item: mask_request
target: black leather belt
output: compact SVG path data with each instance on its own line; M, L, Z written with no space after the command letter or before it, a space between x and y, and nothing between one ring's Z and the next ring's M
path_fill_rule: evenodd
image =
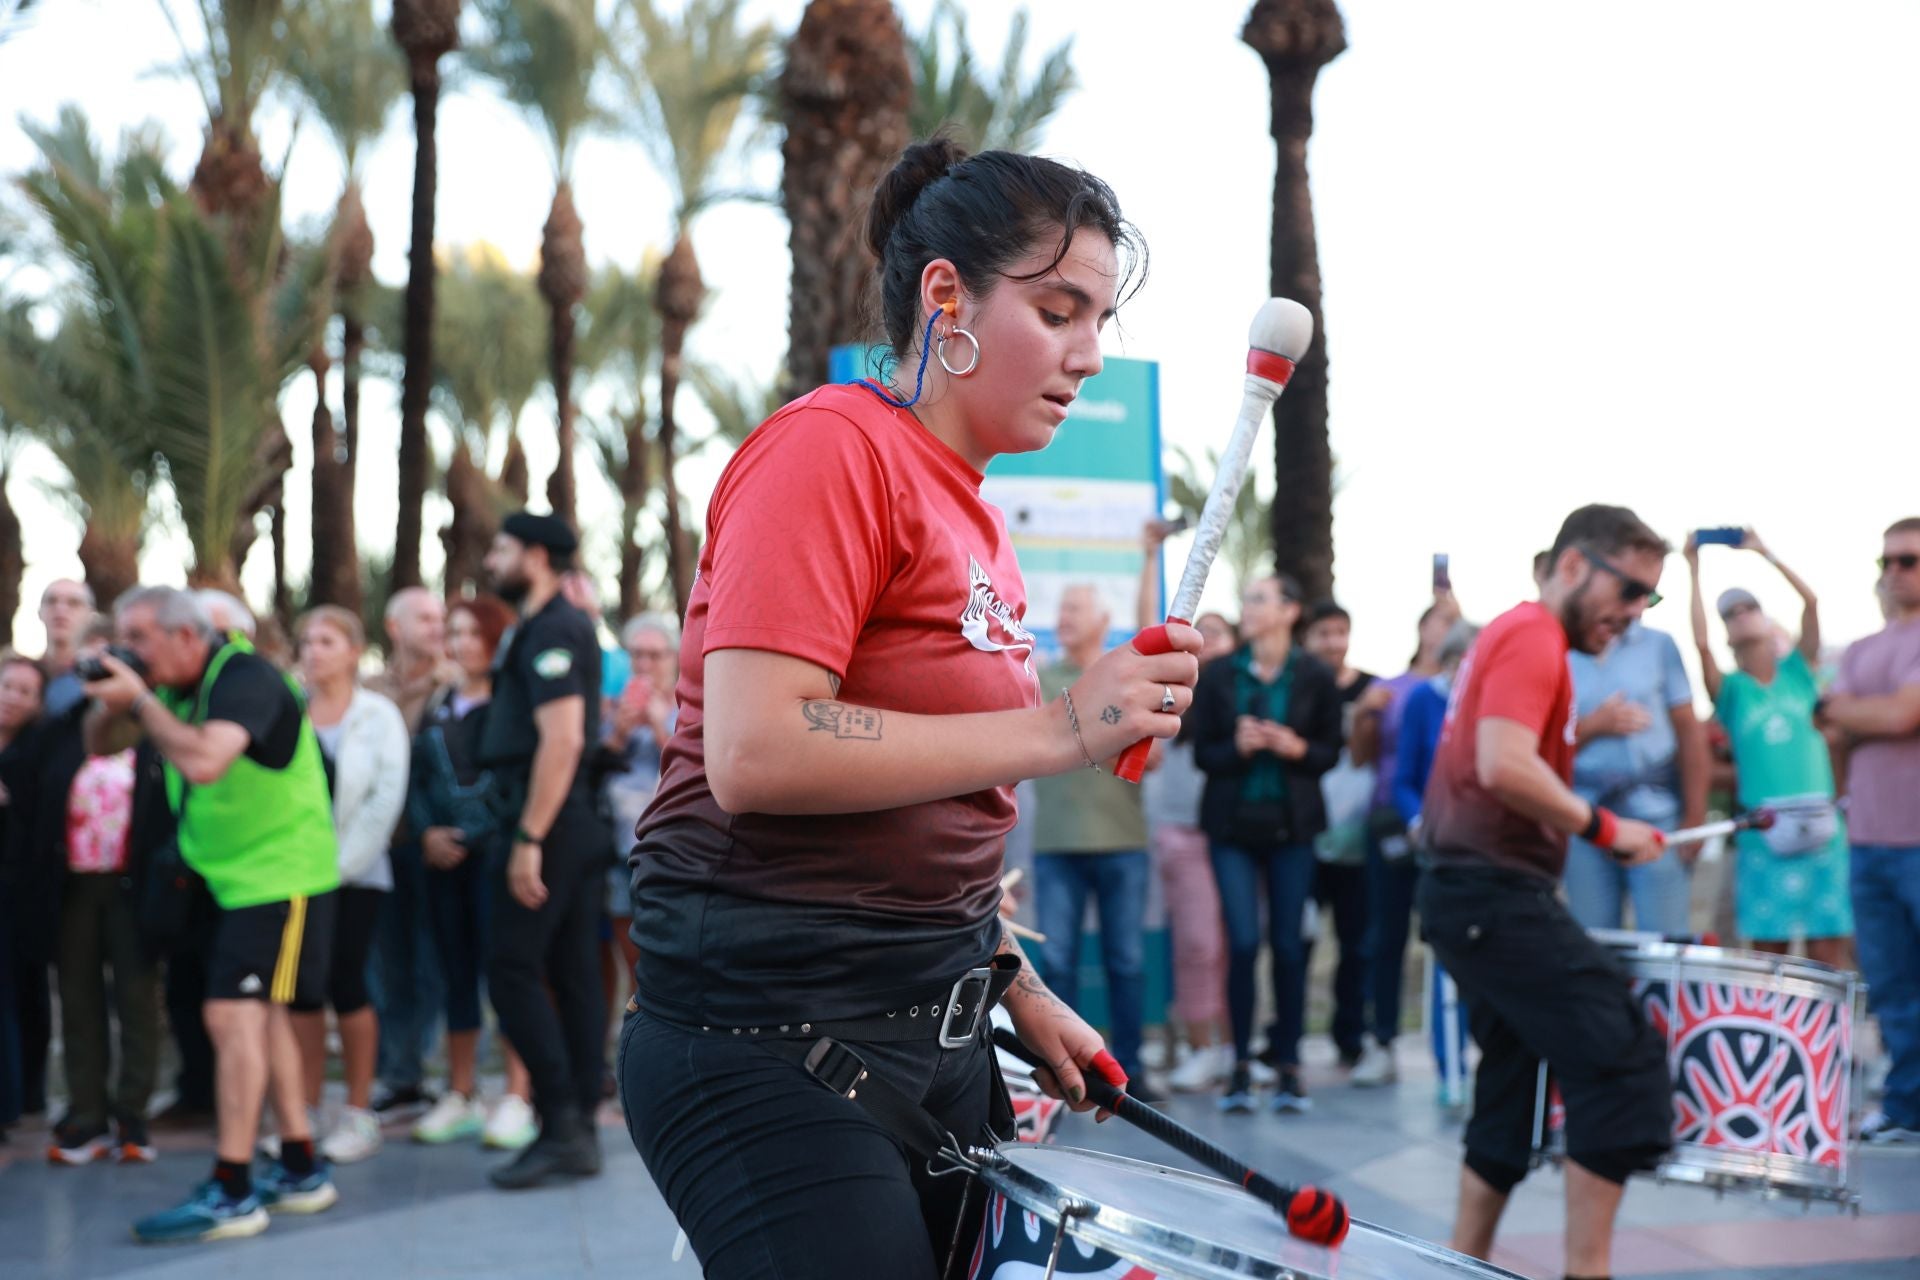
M941 1048L954 1049L969 1045L979 1033L987 1012L998 1002L1019 972L1018 958L997 954L989 964L969 970L947 987L929 993L924 999L884 1013L849 1019L797 1019L755 1026L679 1025L710 1036L761 1040L812 1039L824 1037L857 1042L902 1042L937 1038ZM630 1001L630 1010L640 1007Z

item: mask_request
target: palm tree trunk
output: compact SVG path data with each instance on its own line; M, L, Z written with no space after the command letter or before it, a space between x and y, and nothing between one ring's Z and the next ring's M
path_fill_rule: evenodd
M574 205L569 182L559 181L547 220L543 227L542 261L537 284L550 310L550 376L556 396L556 430L557 460L546 491L551 511L576 528L575 407L571 394L577 310L588 284L581 222Z
M20 520L5 489L11 476L8 468L0 465L0 650L12 644L13 619L20 606L22 581L25 567Z
M1328 437L1328 360L1315 226L1306 155L1313 125L1312 95L1320 68L1346 48L1343 25L1333 0L1258 0L1241 37L1263 55L1270 77L1270 131L1277 147L1271 235L1270 293L1300 301L1314 316L1313 338L1275 409L1276 492L1271 514L1275 565L1298 579L1309 600L1331 598L1334 586L1333 511L1333 460Z
M139 582L138 562L140 545L139 536L113 537L90 523L83 534L78 551L85 579L101 608L105 609L124 592Z
M444 584L449 597L463 595L476 584L481 571L480 558L484 553L487 536L484 532L486 498L484 477L473 462L464 440L456 442L445 476L445 492L452 510L451 518L441 535L445 555Z
M404 360L398 464L398 514L390 593L422 583L420 560L423 512L428 466L425 418L432 379L435 266L433 254L437 176L436 119L441 80L436 57L412 56L410 63L416 142L408 284L406 289L403 348Z
M343 604L335 595L344 558L349 573L356 569L351 551L344 553L338 521L340 506L339 487L343 473L338 458L338 435L326 397L326 374L330 363L323 349L317 349L308 361L314 375L316 398L311 424L312 469L311 478L311 564L308 597L310 604Z
M790 226L791 274L789 348L784 395L790 398L826 381L831 346L867 339L874 264L860 233L861 212L875 185L910 139L908 120L913 91L905 35L891 0L810 0L789 48L779 88L784 123L782 201Z
M276 503L270 510L270 535L273 577L272 596L272 612L285 634L291 636L293 632L294 613L287 576L286 531L284 503Z
M663 491L668 573L677 612L684 614L690 596L693 567L688 562L688 549L680 507L680 494L677 484L677 430L675 420L675 402L682 369L682 355L687 325L670 319L663 325L662 336L663 355L660 382L661 413L658 434Z
M343 553L333 589L334 602L358 615L363 605L355 510L357 483L358 436L361 370L365 345L365 327L354 306L343 308L343 397L344 457L339 462L335 489L337 505L335 516L338 544Z
M643 553L637 538L639 515L644 502L648 485L648 444L644 432L644 414L637 412L628 420L625 436L626 457L619 484L622 501L621 547L618 581L621 618L629 618L641 611L640 581L643 565Z

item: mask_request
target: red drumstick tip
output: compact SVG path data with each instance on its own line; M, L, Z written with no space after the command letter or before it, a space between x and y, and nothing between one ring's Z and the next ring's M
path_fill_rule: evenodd
M1344 1203L1332 1194L1307 1185L1296 1191L1289 1203L1286 1218L1289 1229L1295 1236L1329 1247L1337 1246L1347 1237L1351 1224L1350 1216Z
M1750 816L1750 824L1752 829L1762 831L1770 830L1775 824L1778 817L1775 811L1769 808L1762 807L1754 811Z

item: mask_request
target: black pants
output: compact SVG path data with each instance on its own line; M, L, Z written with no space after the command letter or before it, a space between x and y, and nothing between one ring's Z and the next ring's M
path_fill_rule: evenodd
M1650 1165L1671 1145L1671 1083L1664 1045L1643 1017L1619 962L1579 926L1546 882L1492 868L1481 870L1435 869L1423 875L1417 898L1424 935L1460 990L1482 1059L1475 1076L1474 1110L1465 1132L1468 1165L1499 1190L1523 1177L1530 1159L1539 1066L1545 1060L1559 1083L1566 1106L1567 1158L1614 1182Z
M207 954L219 912L207 888L196 879L195 895L184 940L166 958L164 989L167 1020L181 1062L175 1086L178 1104L191 1111L212 1111L215 1105L215 1058L213 1046L205 1027L203 1010L208 986Z
M588 813L563 810L543 845L542 876L549 897L538 910L529 910L513 896L506 882L506 850L499 852L491 869L493 912L487 972L489 989L503 1034L523 1059L531 1077L535 1106L544 1119L571 1108L582 1112L598 1103L602 1073L607 1011L597 958L608 838L604 825Z
M936 1178L856 1101L843 1098L762 1044L685 1030L642 1012L629 1016L621 1034L619 1076L629 1132L662 1194L690 1240L709 1280L933 1280L946 1257L968 1180L960 1175ZM994 1058L983 1038L951 1051L928 1041L848 1044L874 1071L924 1107L962 1142L986 1141L994 1100Z
M1366 1006L1372 957L1369 924L1369 885L1366 865L1341 865L1321 861L1316 868L1315 896L1324 911L1316 945L1328 938L1327 917L1331 917L1332 933L1337 939L1338 957L1333 986L1332 1038L1344 1059L1357 1059L1363 1048L1367 1024Z
M46 1111L46 1077L52 1034L52 960L37 948L22 943L16 933L12 963L19 1050L19 1075L21 1107L24 1114L37 1114Z

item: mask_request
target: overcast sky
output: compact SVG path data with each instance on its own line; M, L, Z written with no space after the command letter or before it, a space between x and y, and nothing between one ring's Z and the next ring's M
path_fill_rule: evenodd
M1356 616L1355 657L1379 671L1404 665L1434 551L1447 551L1466 611L1483 621L1529 593L1528 562L1570 508L1590 500L1631 504L1676 542L1696 525L1751 523L1823 593L1827 636L1846 640L1878 625L1871 590L1881 528L1919 510L1920 168L1914 161L1920 114L1920 6L1894 0L1814 6L1757 0L1461 3L1349 0L1349 50L1322 74L1310 161L1327 298L1339 594ZM1043 148L1106 177L1152 246L1150 283L1122 316L1111 350L1161 361L1166 435L1193 448L1223 439L1236 409L1246 324L1265 293L1273 155L1264 67L1237 38L1248 4L1227 0L1034 5L1036 50L1071 35L1082 88L1051 126ZM65 0L0 52L0 171L19 173L33 152L10 120L81 101L106 136L148 117L166 125L183 179L198 149L202 106L188 85L145 73L174 54L171 34L150 0ZM531 264L552 189L538 139L509 108L471 88L442 102L439 234L445 244L487 240ZM786 227L776 208L734 206L706 215L695 236L716 303L692 340L704 357L770 381L783 356L787 315ZM580 150L576 186L590 257L632 266L670 231L667 192L631 143L594 139ZM40 639L31 604L49 577L77 572L77 527L39 491L53 466L30 453L10 489L27 527L27 602L15 634L30 652ZM400 113L368 164L368 201L384 280L404 280L412 138ZM392 539L397 391L375 386L367 397L359 513L362 538L376 550ZM291 150L286 205L294 221L323 217L338 193L339 171L317 128L306 127ZM1797 616L1790 592L1763 564L1710 552L1709 589L1743 582L1781 617ZM1013 4L969 3L975 45L995 59ZM305 440L288 498L295 564L306 562ZM550 410L536 402L524 422L537 481L551 464ZM143 566L158 581L182 576L181 540L163 530ZM1677 598L1649 617L1685 638L1684 567L1675 556L1665 584ZM311 400L304 382L287 396L286 419L303 438ZM287 146L288 114L273 109L262 122L270 156ZM768 0L753 7L790 32L800 0ZM604 527L608 498L586 484L582 523ZM713 467L694 464L686 478L702 507ZM776 154L749 175L769 190L779 181ZM255 556L245 580L264 596L265 555ZM910 25L923 24L932 0L902 3ZM610 570L612 542L588 544Z

